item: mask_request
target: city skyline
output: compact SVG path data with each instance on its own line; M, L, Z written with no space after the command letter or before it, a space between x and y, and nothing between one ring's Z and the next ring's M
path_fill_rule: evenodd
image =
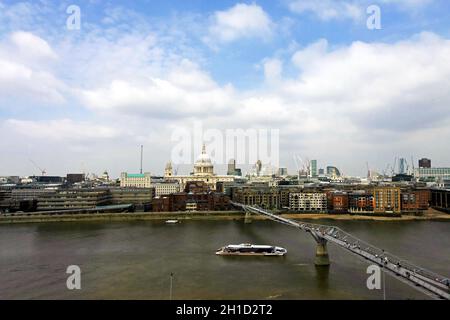
M296 166L295 170L282 165L275 166L268 163L264 163L259 160L252 164L240 164L233 158L225 165L216 163L212 157L210 160L214 168L213 175L228 175L230 161L234 163L235 168L239 169L242 176L263 175L279 175L279 169L287 170L288 176L296 176L305 172L309 177L314 178L327 175L328 168L336 168L331 162L315 159L302 158L297 154L294 160ZM194 161L182 164L173 164L171 160L166 161L164 168L153 172L147 170L148 164L143 155L144 151L143 144L139 147L140 152L139 157L140 161L137 167L134 167L128 170L121 170L118 174L112 173L106 168L104 170L97 172L90 171L85 167L78 171L74 170L59 173L55 173L48 169L40 166L32 159L28 159L32 168L32 173L23 175L11 174L0 174L0 176L19 176L23 177L30 176L66 176L66 174L83 174L87 177L98 177L107 173L111 179L119 179L124 172L129 173L145 173L155 177L162 177L166 175L167 169L167 165L171 165L172 170L179 175L192 175L195 164L204 152L210 157L210 153L206 150L206 143L204 143L201 152L193 153L193 157ZM441 170L450 170L448 167L431 166L432 160L427 158L414 159L408 160L404 158L395 157L392 163L388 162L386 167L382 169L370 167L366 167L367 171L363 174L358 176L349 175L344 172L341 173L343 177L370 178L376 178L376 175L389 177L399 174L415 175L414 170L420 168L444 168ZM430 164L423 164L424 161L430 162ZM259 164L261 169L256 169ZM319 171L325 172L320 175ZM369 166L368 161L365 165Z
M44 1L30 2L0 1L0 150L0 175L30 175L38 173L30 158L53 175L84 171L101 174L105 169L115 178L123 171L139 172L139 145L145 145L144 170L161 175L175 144L170 138L174 130L191 128L197 122L210 129L276 129L280 131L280 167L287 167L290 174L296 169L294 155L318 160L318 169L332 164L348 175L366 176L368 162L372 170L381 171L396 158L414 159L415 167L419 158L431 158L434 166L448 167L450 163L447 142L450 137L450 81L450 44L448 2L436 0L324 1L318 6L314 1L282 0L278 1L169 1L162 4L149 1L139 1L125 6L116 0L108 2L80 1L81 22L79 31L66 28L70 1L55 4ZM381 10L381 30L371 30L366 27L367 6L377 4ZM217 173L226 173L227 162L217 166Z

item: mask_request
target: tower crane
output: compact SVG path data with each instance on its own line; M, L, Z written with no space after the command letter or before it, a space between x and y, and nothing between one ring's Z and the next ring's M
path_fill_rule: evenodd
M370 170L368 161L366 162L367 170L367 178L370 179L371 177L371 170Z
M45 176L47 172L46 173L46 169L43 169L38 166L32 159L29 159L32 164L40 171L42 176Z
M394 161L394 165L392 167L392 172L391 176L394 176L395 174L395 170L397 162L397 157L395 157Z
M390 169L390 164L387 164L387 165L383 172L383 176L386 177L387 177L388 170Z

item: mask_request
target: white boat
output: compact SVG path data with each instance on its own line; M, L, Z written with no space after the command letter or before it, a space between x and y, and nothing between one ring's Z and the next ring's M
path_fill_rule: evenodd
M221 248L216 251L216 255L232 255L253 256L284 256L288 251L284 248L276 246L265 245L243 244L237 245L228 245Z
M179 220L173 219L171 220L166 220L165 223L168 224L178 224L179 222Z

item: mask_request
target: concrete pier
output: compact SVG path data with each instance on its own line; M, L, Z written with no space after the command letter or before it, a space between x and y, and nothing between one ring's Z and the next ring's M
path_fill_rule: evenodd
M329 266L330 264L329 256L327 250L327 241L323 239L320 239L317 243L315 260L314 262L316 266Z
M244 222L245 224L249 224L253 222L252 221L251 213L247 211L246 210Z

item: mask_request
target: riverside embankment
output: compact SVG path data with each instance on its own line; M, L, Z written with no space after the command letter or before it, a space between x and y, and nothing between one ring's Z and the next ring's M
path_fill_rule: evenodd
M123 213L102 213L80 214L58 214L48 215L39 213L14 215L0 215L0 224L31 223L64 222L99 221L136 221L176 219L183 220L233 220L244 219L244 212L236 211L217 211L209 212L196 212L192 213L182 212L169 212L161 213L145 212ZM431 209L424 213L426 214L420 216L408 215L403 215L399 217L373 216L363 215L337 214L324 214L320 213L300 214L292 213L282 214L283 217L301 220L328 220L351 221L355 220L360 221L425 221L429 220L438 221L450 221L450 215ZM251 219L260 220L268 219L266 217L253 215Z

